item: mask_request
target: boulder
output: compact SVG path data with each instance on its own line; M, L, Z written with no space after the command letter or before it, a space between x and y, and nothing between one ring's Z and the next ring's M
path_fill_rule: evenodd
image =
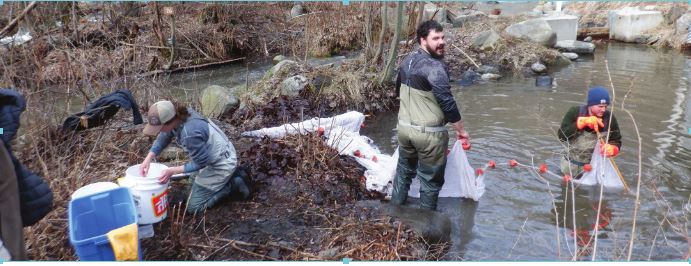
M686 9L679 6L674 6L670 9L664 14L665 22L670 25L676 22L680 17L686 13Z
M285 79L278 85L281 90L281 94L288 96L298 96L301 91L309 84L308 79L304 76L300 75L296 75Z
M497 67L486 65L481 65L477 70L478 73L483 74L491 73L495 74L499 74L499 70Z
M467 70L463 75L462 79L459 82L459 84L463 86L467 86L471 85L479 79L481 78L481 75L476 72L472 70Z
M485 51L489 51L493 50L496 46L497 41L501 40L501 36L493 30L489 30L480 33L471 40L471 48L478 50Z
M298 74L296 73L300 66L297 62L290 60L283 60L278 63L269 69L264 75L262 79L268 79L272 78L276 75L283 75Z
M535 86L540 87L546 87L551 88L553 83L553 77L546 75L536 76Z
M284 56L282 55L278 55L274 57L272 61L273 61L274 64L276 64L282 61L288 59Z
M446 22L448 23L447 13L445 8L441 8L434 4L430 3L424 5L423 16L422 21L430 20L434 15L434 20L440 23Z
M501 75L490 73L485 73L487 74L482 74L481 78L484 80L495 80L501 78Z
M546 61L547 65L554 66L563 66L571 64L571 59L564 55L560 53L554 59L547 62Z
M240 103L236 95L236 90L216 85L211 85L203 90L202 95L201 101L202 113L205 117L216 118L221 115L233 109L238 107Z
M292 7L290 13L291 17L295 17L304 14L304 10L302 6L302 5L297 4Z
M561 54L571 60L576 60L578 58L578 54L576 53L565 52Z
M465 23L479 20L488 16L484 13L480 11L474 10L465 10L461 12L447 12L448 14L449 19L454 27L460 27Z
M567 52L573 53L586 54L592 54L595 49L595 45L592 43L579 41L569 40L560 41L555 44L554 48Z
M691 13L686 13L680 17L676 20L675 31L676 34L681 34L688 33L688 29L691 24Z
M556 33L552 30L549 24L545 21L541 19L531 19L510 26L505 29L505 32L510 36L530 41L541 44L548 47L552 47L555 45L557 37Z
M541 73L547 70L546 66L540 63L535 63L531 65L531 70L537 73Z

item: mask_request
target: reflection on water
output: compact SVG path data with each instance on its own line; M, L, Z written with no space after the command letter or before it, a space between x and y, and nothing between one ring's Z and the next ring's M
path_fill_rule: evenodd
M598 188L588 188L580 189L575 191L576 204L573 204L570 186L563 185L562 190L555 200L555 206L557 213L553 220L554 224L558 222L559 226L566 229L565 234L571 238L566 241L561 241L566 245L574 246L572 241L570 244L568 240L573 240L578 248L577 253L579 257L590 259L593 249L595 241L595 236L597 233L597 241L605 241L608 237L607 233L612 230L608 226L611 222L613 218L613 211L609 206L608 200L603 199L600 206ZM598 208L600 209L598 216Z
M638 139L634 122L621 106L625 96L625 106L633 115L641 137L642 179L639 210L636 221L636 238L632 254L632 260L680 260L688 247L685 221L691 214L684 206L688 205L691 188L691 136L688 131L691 126L691 57L672 50L659 50L633 45L612 43L597 47L594 56L584 56L569 66L559 69L552 69L555 85L551 88L536 87L534 79L507 77L494 82L465 87L454 85L454 93L473 144L468 156L472 165L478 167L493 159L499 163L514 159L524 163L546 163L551 171L558 172L561 147L555 133L564 114L570 107L584 103L588 87L596 85L611 87L606 68L608 63L615 91L613 108L623 134L623 147L616 161L627 183L635 191L638 172ZM471 260L519 260L572 259L575 243L584 252L579 259L591 259L595 227L599 230L596 259L607 260L626 259L631 231L635 193L605 192L600 218L596 214L599 191L595 188L576 187L575 220L570 201L564 197L565 188L560 188L561 180L550 179L551 187L524 170L501 167L486 172L486 192L472 213L472 232L452 231L454 250L461 258ZM365 122L369 125L360 132L372 138L384 152L393 152L397 143L395 137L396 113L380 114ZM453 228L461 228L467 217L454 210L459 203L450 203L446 207L440 200L440 210L451 217ZM557 205L559 224L557 228L553 204ZM669 220L662 228L659 221Z

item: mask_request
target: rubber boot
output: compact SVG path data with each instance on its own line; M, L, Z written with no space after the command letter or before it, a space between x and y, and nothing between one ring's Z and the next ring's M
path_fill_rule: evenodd
M445 164L439 165L428 165L421 162L417 171L417 175L420 179L420 207L425 209L436 210L439 193L444 183Z
M241 200L246 200L250 198L251 194L251 185L248 173L247 173L243 167L238 167L238 168L231 179L232 185L232 190L231 194L237 194Z
M400 205L404 205L406 203L412 179L415 175L415 170L410 165L417 165L417 160L411 159L405 159L399 157L399 158L396 170L396 174L394 178L393 189L391 200L392 204Z

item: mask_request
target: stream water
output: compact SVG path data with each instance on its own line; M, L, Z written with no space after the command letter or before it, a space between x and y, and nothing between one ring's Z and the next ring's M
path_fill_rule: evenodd
M638 168L638 144L634 122L620 107L625 95L630 90L624 106L631 112L640 133L642 165L641 205L636 220L636 234L632 260L681 260L688 250L687 238L691 208L691 94L691 56L672 50L658 50L632 45L612 43L599 46L593 56L581 58L569 66L552 71L556 83L550 88L536 87L534 78L509 77L492 82L464 87L454 84L453 89L473 145L468 157L472 165L478 168L491 159L499 163L514 159L525 164L545 162L551 171L558 173L561 145L555 133L568 107L584 103L588 86L600 85L610 87L606 67L608 63L615 89L614 113L622 130L623 147L616 161L629 186L635 191ZM577 187L575 204L576 234L573 225L571 201L565 204L566 187L561 180L549 179L549 186L528 171L499 166L485 174L486 192L479 202L441 198L439 209L451 218L453 225L450 259L489 260L518 260L571 259L574 248L574 235L578 236L577 245L584 247L590 238L590 250L578 258L591 260L600 187ZM626 260L636 193L604 192L595 259L610 260ZM396 112L376 116L361 133L374 139L382 150L390 154L396 149Z

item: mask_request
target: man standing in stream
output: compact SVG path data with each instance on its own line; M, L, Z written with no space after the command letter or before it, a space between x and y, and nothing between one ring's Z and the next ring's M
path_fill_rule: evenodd
M422 208L436 210L438 196L444 182L444 175L446 163L446 152L448 147L449 135L445 125L448 121L455 128L465 150L470 148L469 136L464 128L459 110L450 89L448 72L446 66L442 61L445 47L443 28L437 21L426 21L417 28L416 37L419 47L416 51L408 55L400 64L396 85L400 100L400 107L398 117L398 128L399 158L396 171L391 202L397 205L405 204L413 177L417 176L420 181L420 204Z

